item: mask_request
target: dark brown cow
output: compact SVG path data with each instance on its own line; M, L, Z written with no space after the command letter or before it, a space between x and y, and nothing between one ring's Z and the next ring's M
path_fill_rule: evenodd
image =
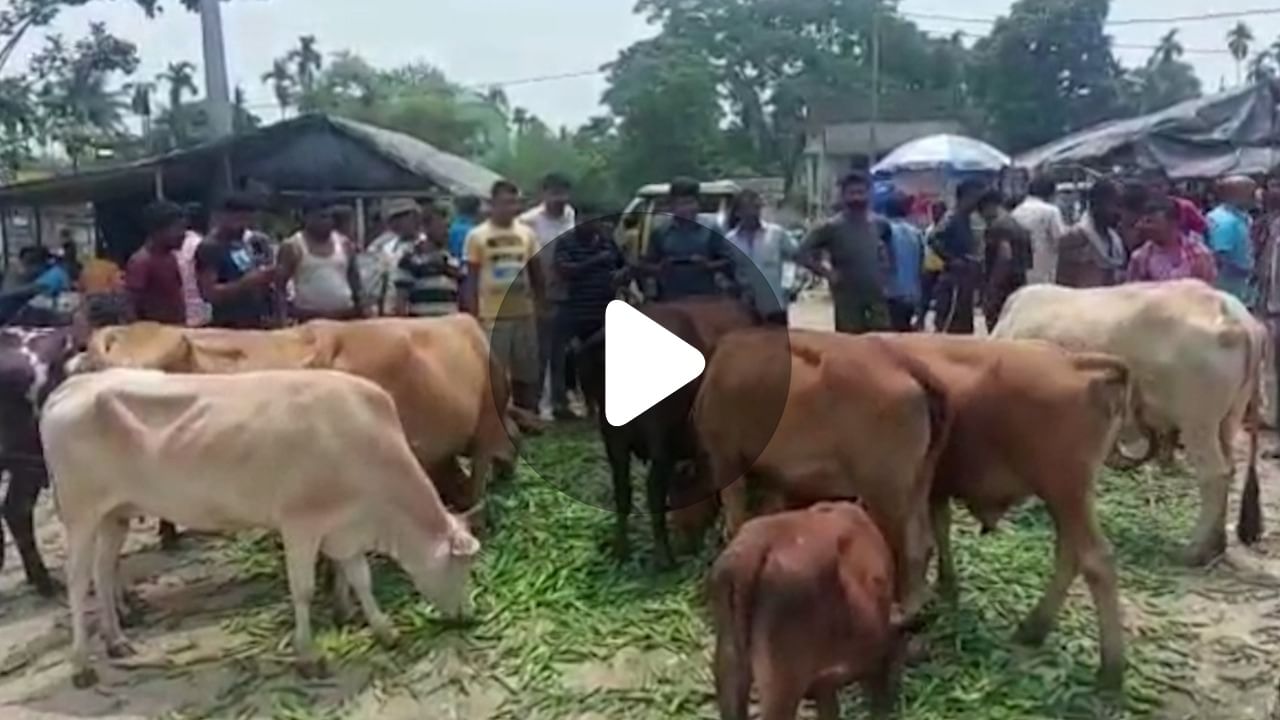
M820 720L839 719L838 690L847 683L862 682L875 718L887 717L895 706L903 653L897 615L892 603L894 563L888 544L868 514L856 503L829 501L801 510L754 519L747 523L712 568L709 590L717 637L714 670L721 720L746 720L752 679L759 689L760 720L794 720L803 697L815 699Z
M655 542L655 562L660 568L673 565L668 534L666 513L674 496L683 513L698 514L700 508L686 505L709 506L714 503L714 491L709 493L704 504L690 498L686 487L672 487L678 466L691 464L696 458L694 435L689 425L690 412L701 381L695 380L623 427L613 427L604 418L604 336L603 331L584 344L578 355L579 376L587 399L599 409L598 421L612 473L616 514L615 550L621 558L629 555L628 523L632 508L631 455L649 463L647 501ZM743 305L733 300L714 298L650 304L640 308L648 317L710 358L714 356L717 343L728 333L753 326L755 318Z
M43 596L55 595L58 590L40 556L34 535L33 512L40 490L49 483L37 426L39 409L48 395L64 378L64 367L79 345L75 333L71 328L32 328L0 327L0 470L8 473L9 483L3 506L3 517L14 537L28 582ZM3 532L0 530L0 564L3 560Z

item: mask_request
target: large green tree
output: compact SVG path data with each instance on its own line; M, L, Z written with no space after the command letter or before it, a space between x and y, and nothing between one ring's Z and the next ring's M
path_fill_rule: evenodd
M720 166L722 158L720 129L722 109L718 92L718 72L709 59L698 49L683 41L661 36L630 46L608 69L609 88L602 97L617 121L617 152L613 160L620 182L629 187L667 180L680 175L700 176L712 173Z
M882 0L639 0L637 9L663 28L660 37L701 58L712 71L715 96L727 106L725 151L733 167L792 178L803 150L807 127L817 123L868 120L872 96L873 28L879 27L881 71L878 92L882 119L920 119L963 116L965 48L957 39L932 39L896 13L894 3Z
M102 24L94 23L87 37L69 45L58 35L47 36L44 48L31 59L31 75L37 79L33 89L39 114L41 135L47 140L58 143L67 153L74 165L79 163L96 144L113 143L123 135L123 114L127 106L123 93L109 88L109 82L114 74L132 74L139 64L136 46L110 34Z
M998 20L990 35L977 42L971 83L991 135L1001 145L1011 151L1021 151L1101 121L1121 116L1124 112L1124 72L1112 53L1111 40L1103 28L1109 11L1109 0L1020 0L1014 4L1009 15Z

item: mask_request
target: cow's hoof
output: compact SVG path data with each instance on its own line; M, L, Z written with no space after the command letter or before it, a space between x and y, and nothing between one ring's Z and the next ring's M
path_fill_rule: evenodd
M302 678L309 680L313 680L322 679L328 677L330 673L327 663L323 658L311 660L300 660L297 664L297 671Z
M1026 619L1018 628L1014 635L1014 639L1017 643L1033 647L1041 646L1047 637L1051 628L1050 624L1034 616L1033 616Z
M931 649L927 639L917 635L909 638L906 644L904 655L904 662L909 666L917 666L927 662L932 658Z
M50 577L46 576L45 577L31 580L30 582L37 594L46 599L53 599L65 595L65 587L59 582Z
M92 687L98 683L98 676L95 670L91 667L87 667L73 673L71 680L74 687L78 689L86 689Z
M396 646L399 640L399 634L391 625L372 628L373 634L377 642L384 648L392 648Z
M138 653L131 643L126 640L115 641L106 644L106 653L109 658L114 659L121 659L135 656Z
M1226 547L1225 536L1208 544L1189 546L1180 553L1179 561L1186 567L1197 568L1209 565L1219 558L1225 553Z
M1106 700L1120 700L1123 695L1124 666L1115 667L1104 667L1099 669L1096 680L1098 689Z

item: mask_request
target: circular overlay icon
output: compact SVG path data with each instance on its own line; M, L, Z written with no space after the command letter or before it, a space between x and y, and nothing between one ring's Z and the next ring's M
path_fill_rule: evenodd
M707 506L722 489L758 466L787 406L792 360L786 322L783 253L790 240L776 226L726 235L714 227L661 212L587 218L528 257L527 242L517 231L495 231L482 238L480 269L475 284L479 315L490 338L490 372L503 374L492 385L510 388L512 404L528 412L553 415L558 452L522 452L522 458L540 479L577 501L626 514L649 505L649 492L662 493L669 512Z

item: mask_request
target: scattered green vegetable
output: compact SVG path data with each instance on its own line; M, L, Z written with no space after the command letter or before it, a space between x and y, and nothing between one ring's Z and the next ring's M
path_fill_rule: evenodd
M370 668L363 682L378 693L407 692L428 707L465 698L486 709L477 718L716 718L709 662L712 637L702 601L702 582L713 552L683 558L678 571L655 576L644 563L651 556L646 522L638 512L632 523L636 558L619 565L608 552L613 516L559 492L568 483L594 490L592 497L608 498L607 470L594 431L582 426L555 430L526 443L525 453L537 456L537 467L556 476L551 483L522 467L511 485L496 488L490 504L496 532L485 543L475 574L476 623L462 630L445 628L394 565L380 562L375 571L379 598L404 636L396 648L383 650L364 627L338 628L328 624L328 613L318 609L319 641L336 668ZM979 717L989 720L1041 718L1153 718L1169 694L1189 685L1192 663L1180 650L1191 630L1162 610L1162 604L1179 586L1173 551L1189 534L1194 508L1194 487L1188 480L1145 470L1130 474L1108 474L1101 483L1098 507L1119 568L1127 616L1130 667L1124 708L1105 707L1092 690L1097 658L1095 614L1080 581L1044 648L1022 648L1012 641L1013 629L1038 599L1050 572L1053 529L1037 502L1010 516L997 533L982 537L966 518L956 523L955 549L962 593L957 608L939 607L926 631L932 657L908 672L903 695L904 717L921 720ZM229 548L246 575L274 578L272 595L226 623L226 628L256 646L260 662L287 662L292 621L277 544L267 537L238 540ZM351 702L299 681L291 691L272 686L268 712L279 718L335 717L349 713ZM846 717L863 717L857 701L846 703Z

